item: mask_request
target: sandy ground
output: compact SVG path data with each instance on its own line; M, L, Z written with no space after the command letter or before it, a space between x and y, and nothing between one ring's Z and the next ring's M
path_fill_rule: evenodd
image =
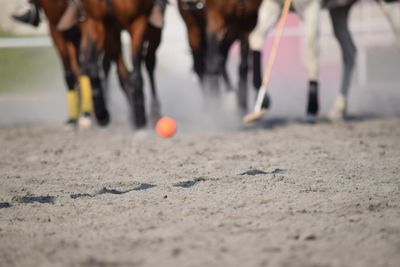
M400 119L395 117L356 120L345 123L309 125L291 121L271 121L261 126L234 133L214 134L189 134L170 140L113 129L101 130L95 129L85 133L65 132L58 129L37 127L0 130L0 266L364 266L400 266Z
M269 119L261 125L244 129L240 122L234 93L222 93L220 99L208 99L190 72L191 63L187 42L182 42L185 30L175 7L167 12L167 24L160 50L157 77L163 114L174 117L178 121L179 133L173 140L160 140L151 132L135 134L128 128L127 106L115 78L111 83L109 103L113 121L108 129L94 129L84 133L66 132L59 128L65 117L65 92L58 60L54 52L53 57L42 62L22 61L24 65L40 64L42 73L29 72L34 78L21 71L7 77L1 77L0 89L6 89L0 95L0 266L266 266L361 266L400 266L400 78L398 74L400 54L394 47L394 39L385 22L381 24L367 16L356 15L366 7L359 8L352 14L358 53L358 63L349 99L349 113L360 118L344 123L307 125L295 120L304 114L307 87L303 65L304 38L300 35L288 35L283 39L270 90L273 102ZM338 91L340 80L340 52L331 34L325 34L331 24L326 24L321 43L321 116L325 117ZM229 69L233 79L237 76L238 46L231 53Z

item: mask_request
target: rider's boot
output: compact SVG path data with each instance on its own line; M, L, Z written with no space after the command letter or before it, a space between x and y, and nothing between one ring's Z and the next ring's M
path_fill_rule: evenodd
M32 0L28 10L25 11L19 14L18 13L12 14L12 18L17 21L24 23L29 24L35 27L37 27L40 23L40 14L39 9L38 0Z

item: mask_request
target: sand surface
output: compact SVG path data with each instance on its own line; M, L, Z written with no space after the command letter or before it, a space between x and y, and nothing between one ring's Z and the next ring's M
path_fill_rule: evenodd
M185 134L171 140L162 140L150 134L137 134L119 129L93 130L85 133L65 132L60 129L36 127L0 130L0 266L353 266L400 266L400 118L390 117L340 123L322 123L314 125L283 121L232 133L202 134Z

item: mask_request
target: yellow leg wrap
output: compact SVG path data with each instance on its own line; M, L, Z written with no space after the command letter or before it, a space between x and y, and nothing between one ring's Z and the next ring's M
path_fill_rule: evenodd
M79 115L79 110L78 95L77 90L73 89L74 90L69 90L67 94L67 101L68 115L68 119L71 120L77 120Z
M81 75L83 76L80 76L79 80L81 92L81 111L84 113L91 113L93 109L92 94L91 85L89 77L85 75Z

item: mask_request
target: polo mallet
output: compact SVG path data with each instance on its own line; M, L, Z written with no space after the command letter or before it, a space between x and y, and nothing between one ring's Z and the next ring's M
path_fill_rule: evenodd
M258 93L253 113L246 115L243 119L244 123L249 123L258 120L266 114L268 110L267 108L263 107L263 103L267 90L270 80L273 66L275 62L277 53L280 43L283 32L286 24L287 18L291 4L292 0L285 0L283 8L278 24L276 32L271 50L271 53L269 57L268 62L263 78L261 86Z

